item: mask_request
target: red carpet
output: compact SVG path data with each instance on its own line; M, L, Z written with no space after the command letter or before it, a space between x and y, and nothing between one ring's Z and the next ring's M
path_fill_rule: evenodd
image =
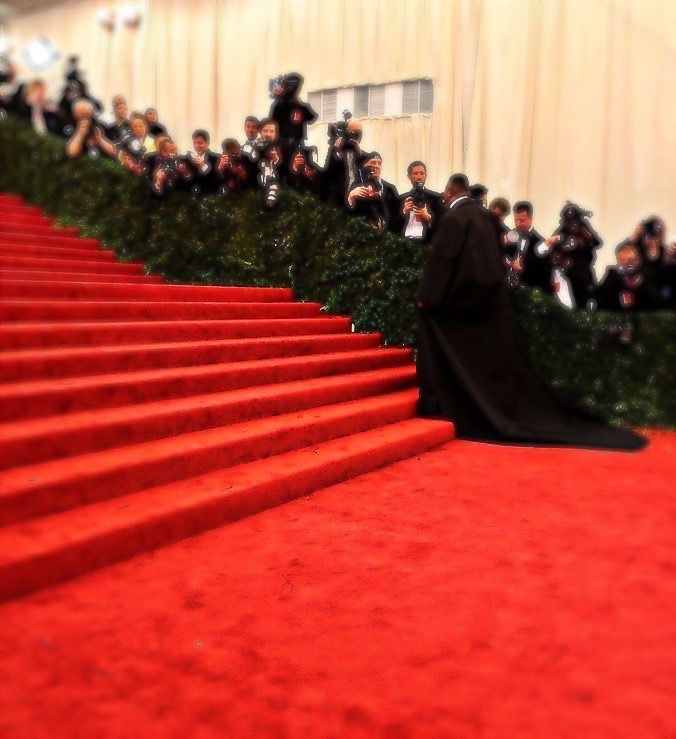
M217 526L431 448L453 438L452 424L416 419L415 371L409 350L379 348L380 336L352 334L350 318L326 316L318 303L295 303L290 289L176 285L143 274L142 264L121 264L94 239L80 239L75 228L57 228L52 220L14 196L0 195L0 598L10 598Z
M651 434L651 447L635 454L490 446L459 441L284 505L0 607L0 675L3 687L0 733L3 737L291 737L480 737L484 739L666 739L676 734L676 581L674 480L676 476L676 434Z

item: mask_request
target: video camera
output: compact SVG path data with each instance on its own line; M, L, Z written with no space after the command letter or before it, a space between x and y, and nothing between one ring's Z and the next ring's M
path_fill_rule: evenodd
M559 248L567 252L571 252L585 245L594 240L594 232L588 219L593 215L593 212L585 209L571 201L567 201L560 213L560 231Z
M560 213L560 222L562 227L570 227L579 224L586 224L589 218L593 216L593 212L582 208L582 207L570 201L567 201Z
M342 112L343 120L328 124L328 130L329 144L332 145L340 138L342 139L342 149L351 147L358 149L361 138L361 131L348 131L348 124L353 115L349 110L346 109Z
M663 236L664 230L663 222L659 218L652 216L642 221L641 224L643 230L643 234L648 238L657 239Z
M260 158L264 158L270 150L279 146L279 142L262 139L258 138L253 146L254 151L257 153Z
M281 75L269 81L269 90L270 98L275 99L282 99L290 97L296 93L302 84L303 79L301 75L297 73L290 73L285 75Z

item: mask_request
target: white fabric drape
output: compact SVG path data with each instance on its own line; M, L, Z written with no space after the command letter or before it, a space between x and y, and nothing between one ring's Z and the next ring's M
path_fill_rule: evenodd
M305 91L426 77L435 80L434 114L365 120L364 145L379 150L384 158L384 177L405 188L405 167L415 157L429 162L430 185L441 189L450 171L462 170L490 187L490 195L535 201L537 227L548 233L556 224L559 207L566 198L575 199L595 211L595 222L609 244L616 243L638 219L656 210L676 229L676 128L673 124L676 100L669 89L676 56L676 3L671 0L144 0L145 21L139 29L102 30L93 20L97 8L122 6L122 0L72 0L54 8L15 18L9 29L16 48L40 34L51 38L63 54L80 53L94 90L109 107L112 94L124 92L135 109L155 104L184 151L190 144L189 131L200 126L212 130L215 145L225 136L241 137L245 114L265 115L269 106L267 80L281 72L299 71L305 75ZM325 153L325 125L311 129L311 140ZM44 75L58 90L61 68ZM608 249L602 262L613 258Z

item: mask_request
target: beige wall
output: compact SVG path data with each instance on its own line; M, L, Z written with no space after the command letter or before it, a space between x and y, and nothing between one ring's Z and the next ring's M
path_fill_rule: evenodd
M64 53L80 52L95 91L108 102L114 93L126 92L133 108L155 104L184 149L193 127L208 127L217 138L240 134L245 114L265 114L268 108L267 79L281 72L296 70L306 75L306 90L426 77L435 79L435 109L432 117L414 116L366 120L364 144L384 154L384 176L403 188L405 165L415 157L429 161L430 183L440 189L450 171L462 170L490 186L491 195L533 199L537 210L537 223L542 231L552 231L561 202L572 197L595 211L595 222L609 244L615 242L640 218L655 210L664 215L676 235L676 102L672 81L676 58L676 1L660 0L145 0L146 20L140 29L101 30L94 21L95 9L124 4L119 0L72 0L53 9L16 18L9 28L16 46L41 33L52 38ZM324 125L311 136L324 149ZM60 68L48 76L56 84Z

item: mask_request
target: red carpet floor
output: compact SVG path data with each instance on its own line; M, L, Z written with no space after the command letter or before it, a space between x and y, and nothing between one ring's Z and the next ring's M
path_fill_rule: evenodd
M353 334L351 318L326 315L318 303L294 302L291 289L165 284L161 277L145 275L143 264L120 263L94 239L80 238L76 229L56 227L53 220L13 195L0 195L0 600L16 597L236 519L438 446L454 437L451 423L416 418L417 388L411 350L381 347L379 334Z
M1 686L0 733L3 737L427 737L649 739L676 737L676 500L676 434L651 434L651 447L635 454L492 446L459 441L250 517L0 607Z

